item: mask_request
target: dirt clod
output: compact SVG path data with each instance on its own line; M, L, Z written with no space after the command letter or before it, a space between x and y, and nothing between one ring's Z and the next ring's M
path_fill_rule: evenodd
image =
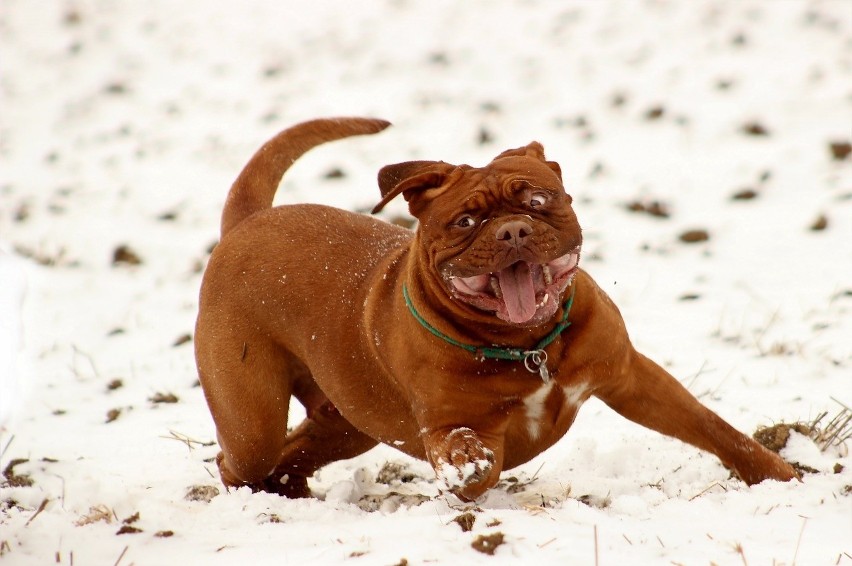
M148 399L153 403L158 404L162 403L169 404L177 403L180 399L172 393L166 393L158 392Z
M26 474L17 475L14 470L17 465L25 463L29 461L28 459L18 458L10 461L3 471L3 475L6 480L3 484L6 487L31 487L34 483L30 476Z
M328 170L323 176L326 179L332 180L333 179L341 179L346 177L346 173L340 167L335 167Z
M769 131L765 126L758 122L748 122L742 126L742 132L747 135L757 137L765 137L769 135Z
M751 200L756 199L759 193L755 190L751 188L746 187L739 190L732 195L731 199L740 201L747 200Z
M831 155L834 160L841 161L852 155L852 144L846 141L837 141L829 143L829 148Z
M463 532L467 532L471 531L474 525L476 518L474 514L470 512L465 513L461 514L454 518L453 522L457 523L461 528Z
M670 218L670 211L668 205L659 201L642 202L637 200L627 204L627 209L632 212L645 213L651 216L659 218Z
M812 431L810 427L803 423L781 423L766 427L759 427L752 436L760 444L770 450L777 453L784 448L789 440L791 430L809 437Z
M500 531L487 535L479 535L471 544L472 547L479 552L493 556L497 548L504 543L504 534Z
M479 130L478 134L477 139L479 145L486 145L494 142L494 135L486 127L482 126Z
M155 537L162 538L166 538L174 536L174 532L170 530L160 530L162 531L157 531L154 535Z
M116 247L113 253L112 265L140 265L142 261L141 257L127 245L121 245Z
M693 230L688 230L680 234L679 240L685 243L696 243L703 242L709 240L710 236L708 231L703 229L691 229Z
M824 231L828 226L828 219L823 213L814 220L809 229L812 231Z
M419 477L404 464L395 462L386 462L379 471L375 479L376 483L384 484L388 485L396 483L410 483Z
M645 119L650 121L659 119L663 117L665 113L665 109L662 105L658 105L648 109L644 114Z
M364 495L357 503L358 507L364 511L369 512L375 512L381 509L396 509L400 507L416 507L431 499L429 497L421 494L401 494L393 491L385 495L373 494Z
M220 493L218 488L214 486L202 485L197 485L189 487L184 498L189 501L200 501L208 503Z

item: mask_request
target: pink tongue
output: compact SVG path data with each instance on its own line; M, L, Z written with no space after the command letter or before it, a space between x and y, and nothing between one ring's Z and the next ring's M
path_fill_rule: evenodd
M514 323L522 323L531 319L536 311L535 291L532 276L528 263L521 261L497 273L498 281L510 321Z

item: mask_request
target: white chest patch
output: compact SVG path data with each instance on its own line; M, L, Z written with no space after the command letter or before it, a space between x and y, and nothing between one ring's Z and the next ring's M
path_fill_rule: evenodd
M524 399L524 404L525 414L527 421L527 432L532 440L537 440L541 434L542 420L545 414L547 400L555 387L559 387L552 381L541 386L533 393ZM580 384L572 386L566 387L561 390L564 396L563 403L570 406L573 409L577 409L584 401L589 387L585 384Z
M552 381L541 386L533 393L524 399L525 415L527 419L527 430L531 439L537 440L541 432L541 420L544 415L546 400L552 391L555 383Z
M581 383L576 385L567 387L562 390L565 396L565 403L569 404L575 407L579 407L585 400L586 394L589 388L586 383Z

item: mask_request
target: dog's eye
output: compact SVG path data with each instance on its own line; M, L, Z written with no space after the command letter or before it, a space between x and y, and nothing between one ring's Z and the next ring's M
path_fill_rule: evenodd
M529 199L528 203L530 207L535 208L542 206L547 203L547 196L541 193L537 193L532 195Z
M476 220L472 216L468 215L463 215L456 221L455 225L462 228L470 228L476 225Z

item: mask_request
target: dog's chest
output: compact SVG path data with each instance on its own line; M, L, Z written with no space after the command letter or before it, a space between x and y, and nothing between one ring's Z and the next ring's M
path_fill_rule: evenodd
M542 384L534 391L524 397L514 420L515 427L521 429L528 439L534 442L540 441L553 442L556 438L551 438L555 433L557 437L561 436L573 422L579 408L588 397L587 393L588 387L584 384L561 385L555 381Z

